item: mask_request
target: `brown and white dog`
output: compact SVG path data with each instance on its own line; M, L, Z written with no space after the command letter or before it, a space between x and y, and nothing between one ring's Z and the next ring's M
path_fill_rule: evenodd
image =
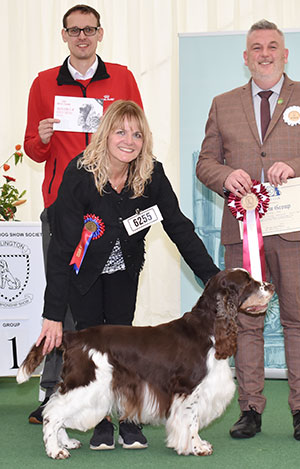
M57 391L52 395L43 412L43 429L46 452L52 459L64 459L70 456L69 450L80 447L80 441L68 437L65 427L86 431L96 425L107 415L115 411L120 418L145 423L158 423L165 420L168 447L174 448L178 454L212 455L212 445L198 436L198 431L222 414L234 395L235 387L227 358L235 353L237 329L236 320L239 313L258 314L266 312L268 303L274 292L274 285L254 281L245 269L229 269L220 272L208 282L202 295L192 310L179 319L153 327L111 326L107 325L95 327L76 332L64 332L62 348L64 353L62 380ZM39 347L33 346L20 368L17 377L18 384L26 381L42 360L42 343Z

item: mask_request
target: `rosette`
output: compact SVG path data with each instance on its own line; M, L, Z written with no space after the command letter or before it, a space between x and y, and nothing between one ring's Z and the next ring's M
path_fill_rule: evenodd
M300 107L298 106L291 106L285 110L283 114L283 119L285 123L293 127L300 124Z
M80 268L88 247L91 241L99 238L103 235L105 230L105 226L102 220L97 216L93 214L88 214L84 216L84 226L82 232L80 241L75 250L69 265L74 265L74 269L77 275Z
M241 198L231 193L228 198L228 206L231 212L236 219L243 222L243 267L257 280L264 281L266 273L263 240L260 218L264 216L268 209L270 199L267 191L264 185L256 180L252 180L253 185L250 193Z
M97 216L93 214L88 214L84 216L84 223L88 230L88 226L92 227L94 222L96 230L93 230L92 237L93 240L100 238L103 234L105 230L105 226L102 220Z

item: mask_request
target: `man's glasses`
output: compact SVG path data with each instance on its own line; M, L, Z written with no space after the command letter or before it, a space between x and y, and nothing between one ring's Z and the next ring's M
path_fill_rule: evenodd
M93 27L87 26L83 28L73 27L69 28L65 28L65 30L68 34L69 36L73 37L77 37L80 35L81 31L83 31L85 36L94 36L96 33L100 28L100 26L98 27Z

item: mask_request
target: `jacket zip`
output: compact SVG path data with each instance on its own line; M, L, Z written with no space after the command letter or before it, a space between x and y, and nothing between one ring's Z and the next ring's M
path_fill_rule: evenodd
M52 193L51 192L51 188L55 177L56 171L56 167L57 159L55 158L54 162L53 173L49 186L48 190L48 194Z

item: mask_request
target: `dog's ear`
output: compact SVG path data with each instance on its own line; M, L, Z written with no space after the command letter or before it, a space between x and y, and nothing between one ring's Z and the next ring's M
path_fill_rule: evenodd
M235 354L236 350L237 332L236 318L238 309L238 297L237 293L223 289L223 292L217 294L217 310L214 328L215 342L215 347L216 351L215 356L218 359L225 359Z

